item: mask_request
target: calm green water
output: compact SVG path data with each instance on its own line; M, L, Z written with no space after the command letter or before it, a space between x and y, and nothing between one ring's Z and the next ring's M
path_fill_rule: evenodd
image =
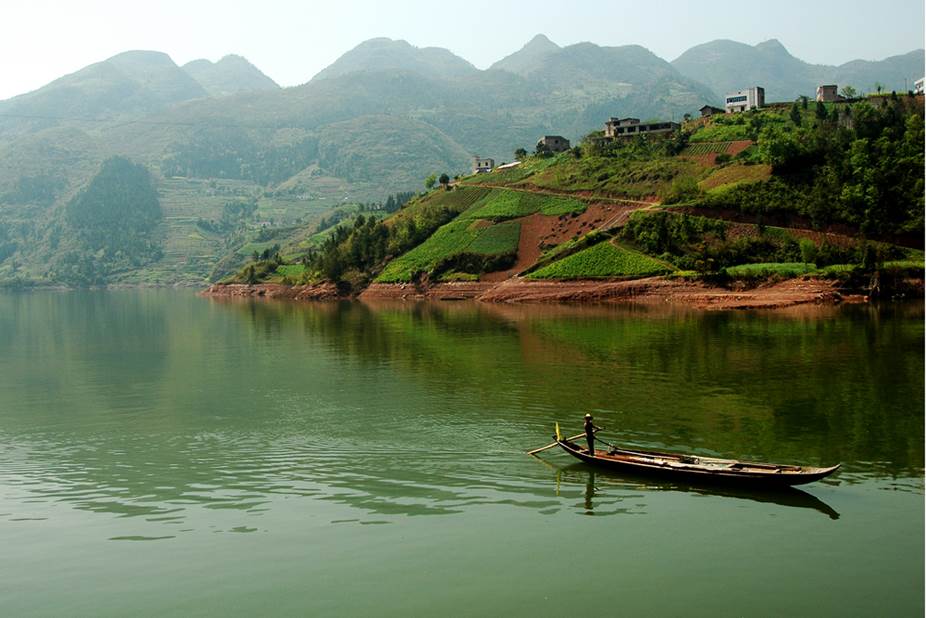
M921 306L856 307L747 313L702 313L642 308L492 307L463 304L390 305L220 302L173 291L0 294L0 615L569 615L581 612L651 616L922 615L924 594L924 318ZM540 462L523 451L547 443L554 420L576 434L585 410L626 443L746 458L810 464L845 463L838 476L785 496L713 491L598 473L553 450Z

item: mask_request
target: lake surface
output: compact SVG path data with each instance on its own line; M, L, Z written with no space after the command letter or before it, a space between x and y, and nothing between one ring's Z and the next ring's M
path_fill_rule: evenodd
M582 612L647 616L924 615L924 314L920 305L855 306L740 313L701 313L649 307L501 307L470 304L302 304L211 300L185 291L0 293L0 615L570 615ZM557 420L565 433L579 433L586 410L621 443L812 466L844 462L838 475L791 493L769 495L688 487L597 472L554 450L532 459L524 451L547 443Z

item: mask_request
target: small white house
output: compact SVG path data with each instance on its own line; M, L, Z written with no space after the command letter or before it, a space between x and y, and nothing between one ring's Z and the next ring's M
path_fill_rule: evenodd
M473 172L474 174L491 172L495 166L495 161L491 158L482 158L476 155L473 160Z
M913 90L915 94L924 94L924 81L926 78L920 78L914 82L914 86Z
M764 88L756 86L725 95L725 109L726 113L736 113L763 107L765 105Z

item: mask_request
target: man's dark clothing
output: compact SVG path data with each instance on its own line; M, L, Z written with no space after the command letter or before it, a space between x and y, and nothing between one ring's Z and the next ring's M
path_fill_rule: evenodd
M588 451L590 455L594 455L595 452L594 447L594 433L597 428L593 423L591 419L586 418L584 424L584 428L588 447Z

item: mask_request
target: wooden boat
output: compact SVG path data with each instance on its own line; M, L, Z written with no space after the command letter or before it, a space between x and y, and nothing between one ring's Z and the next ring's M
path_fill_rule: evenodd
M557 437L556 442L564 451L586 463L609 468L641 474L654 474L691 482L713 482L747 484L755 486L778 487L806 484L825 478L840 468L840 464L830 467L813 467L746 462L735 460L643 450L630 450L619 448L607 450L596 449L594 455L568 438Z

